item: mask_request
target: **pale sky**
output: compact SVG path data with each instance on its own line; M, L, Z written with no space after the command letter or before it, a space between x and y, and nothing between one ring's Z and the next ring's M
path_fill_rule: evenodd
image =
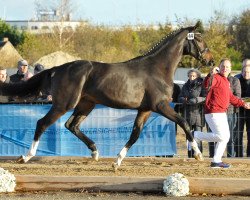
M246 9L250 9L250 0L71 0L74 9L72 14L74 19L86 19L95 24L112 25L139 24L153 24L164 23L168 20L173 23L176 22L177 18L183 19L186 18L193 20L201 19L205 22L209 21L213 15L215 10L223 10L228 16L229 21L233 15L239 14ZM0 0L0 18L7 20L29 20L35 17L35 0ZM51 0L37 0L46 5L50 2L54 2Z

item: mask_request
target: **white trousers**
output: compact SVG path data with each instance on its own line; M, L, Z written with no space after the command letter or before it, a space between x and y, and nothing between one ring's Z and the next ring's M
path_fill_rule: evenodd
M200 141L216 142L215 150L214 155L212 162L222 162L222 157L226 148L228 142L230 137L229 125L228 124L227 117L226 113L213 113L209 114L205 114L205 118L212 132L205 133L203 132L198 131L194 131L194 136L195 140Z

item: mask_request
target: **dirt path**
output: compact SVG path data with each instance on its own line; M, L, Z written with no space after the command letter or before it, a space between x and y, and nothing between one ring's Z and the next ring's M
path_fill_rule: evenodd
M115 159L113 158L101 158L100 161L96 162L89 158L84 158L76 157L78 158L52 157L42 157L25 164L19 164L14 161L16 160L10 159L0 160L0 166L5 169L16 175L40 175L63 176L61 175L70 176L124 176L145 177L154 176L164 177L173 173L178 172L190 177L213 177L250 178L250 159L223 159L232 164L232 168L228 169L212 169L209 167L210 163L210 159L207 159L203 162L198 162L193 159L165 158L156 158L152 157L148 158L125 158L121 166L117 172L113 172L112 164Z

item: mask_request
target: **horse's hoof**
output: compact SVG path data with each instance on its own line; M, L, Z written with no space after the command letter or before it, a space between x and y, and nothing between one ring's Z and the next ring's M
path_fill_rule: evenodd
M99 159L99 152L97 151L93 151L91 154L92 158L96 161L100 160Z
M117 171L119 167L117 163L113 163L112 166L114 170L115 173Z
M199 154L195 154L194 157L196 160L200 161L204 161L204 159L202 153L197 153Z
M25 162L25 160L23 155L22 155L15 161L20 164L26 163Z

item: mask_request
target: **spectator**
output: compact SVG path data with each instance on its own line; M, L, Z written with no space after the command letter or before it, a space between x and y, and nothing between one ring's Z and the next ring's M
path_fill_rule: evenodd
M40 72L44 70L44 66L38 63L34 66L34 75L35 75Z
M228 122L230 131L230 137L229 141L227 145L227 157L236 157L236 145L235 140L236 142L239 134L238 127L237 125L238 121L239 108L235 107L231 104L230 104L227 111ZM229 83L230 81L230 88L233 94L234 95L240 98L241 96L241 86L240 82L237 78L232 76L229 73L228 78Z
M33 101L52 101L52 96L49 89L47 88L42 91L40 91L38 97ZM41 72L45 69L44 66L38 63L34 66L34 75L35 75Z
M237 145L236 152L236 156L239 157L243 157L243 138L244 126L246 123L247 141L247 157L250 157L250 111L243 108L240 108L239 119L239 137L237 138L236 145ZM242 74L240 78L239 78L241 86L242 99L243 98L250 97L250 59L245 59L243 62L242 70Z
M3 83L9 83L10 81L10 79L7 73L7 70L4 68L0 67L0 82ZM10 101L10 98L6 96L0 96L0 103L5 103Z
M32 73L28 71L28 62L25 60L20 60L19 62L18 60L17 66L18 70L17 73L10 76L10 82L15 83L22 82L20 81L25 81L32 77L33 75ZM30 95L23 97L12 97L15 102L32 102L34 98L34 97L31 96Z
M33 75L32 73L28 71L28 62L25 60L21 60L19 61L18 62L17 66L18 70L17 73L10 76L10 80L13 84L14 83L22 81L25 81L32 77Z
M235 75L235 77L239 79L240 78L242 77L242 73L244 68L245 67L249 65L250 65L250 59L244 59L242 63L242 66L241 73Z
M199 104L205 100L205 96L204 91L202 88L203 83L203 79L201 78L201 74L198 70L194 69L192 69L188 71L188 81L186 82L182 88L181 92L178 99L178 102L183 103L183 116L187 121L189 125L191 130L200 131L201 131L204 126L204 122L203 117L204 116L203 109L203 104ZM194 152L189 142L187 141L188 156L189 158L193 157ZM202 142L200 141L198 145L200 149L202 153Z
M223 75L231 70L231 63L229 59L223 59L220 63L219 68L220 72L211 76L209 75L204 79L204 84L207 89L207 95L205 103L205 118L212 132L205 133L200 131L194 131L194 136L195 140L200 141L204 140L210 142L216 142L215 152L210 166L213 168L229 168L230 165L222 162L222 157L223 155L230 137L229 124L228 126L227 116L226 112L229 105L229 103L237 107L241 106L247 108L245 109L250 109L250 104L246 103L239 98L233 95L230 89L230 84L227 78Z

